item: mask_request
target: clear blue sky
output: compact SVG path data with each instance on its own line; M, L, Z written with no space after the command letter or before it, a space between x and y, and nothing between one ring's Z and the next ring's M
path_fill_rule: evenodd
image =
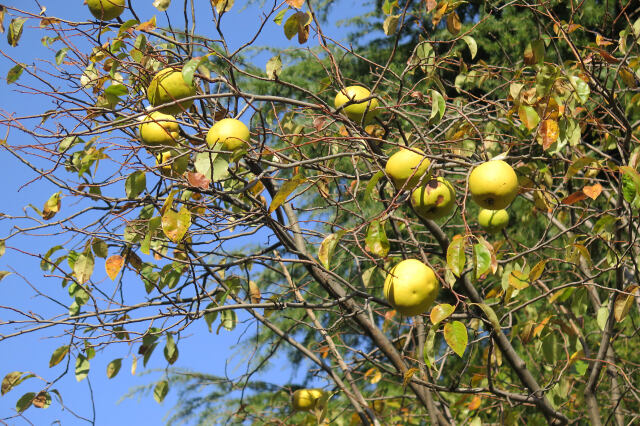
M116 404L130 388L160 378L161 372L140 377L140 372L145 370L140 359L137 376L130 375L131 359L128 352L135 353L138 345L131 349L124 345L114 345L92 360L89 378L94 393L97 425L132 424L160 424L175 401L176 392L170 392L163 405L157 405L150 394L140 400L127 400ZM42 252L56 243L52 236L44 243L41 238L18 238L10 240L6 253L0 260L0 270L17 271L0 282L0 306L12 306L39 312L60 310L44 299L35 297L27 282L45 292L60 292L59 279L43 279L37 259L20 254L16 249L22 247L40 247ZM233 369L240 356L226 364L235 344L244 328L241 323L233 333L222 329L219 335L208 332L203 320L189 329L180 345L180 357L175 366L213 374L222 374ZM65 338L50 338L48 330L39 334L31 334L0 342L0 377L12 371L31 371L51 380L64 370L64 362L53 369L47 367L53 349L68 342ZM40 208L56 188L40 180L23 187L38 175L19 163L4 150L0 150L0 193L3 201L0 212L18 216L30 202ZM259 24L262 8L256 4L246 7L243 0L238 0L225 19L224 31L231 48L238 47L248 41ZM38 26L38 20L30 20L25 25L24 33L17 48L9 47L5 39L0 40L0 49L27 64L33 64L38 57L52 60L55 52L44 48L40 41L44 33ZM77 383L71 372L54 386L62 393L65 404L82 416L91 417L88 381ZM34 98L17 92L17 85L7 86L4 77L0 81L1 98L0 109L19 115L44 111L52 107L34 103ZM54 402L48 410L39 410L32 407L25 412L25 418L36 425L51 424L57 421L64 425L85 424ZM89 12L80 0L40 0L41 4L47 7L47 15L63 17L72 20L82 20L90 18ZM42 385L37 379L30 379L0 399L0 419L13 415L16 401L25 392L41 390ZM289 41L284 36L282 27L269 22L255 45L266 45L282 48L298 47L296 39ZM165 23L164 14L152 8L152 0L135 0L135 6L143 21L156 14L159 23ZM262 378L278 383L287 382L293 375L284 362L274 367ZM116 378L108 380L105 373L107 364L114 358L124 358L122 369ZM10 0L2 3L34 12L40 10L34 0ZM164 368L166 363L162 354L162 347L158 347L146 369ZM9 135L9 143L14 146L31 143L29 137L14 130ZM168 11L172 19L182 23L181 1L175 0ZM0 56L0 75L4 76L13 64ZM11 223L0 220L0 238L7 236ZM264 53L255 57L255 64L263 66L272 54ZM329 26L328 30L334 37L343 38L346 30ZM97 280L103 275L104 260L96 259ZM209 15L198 15L200 29L205 28ZM26 420L17 418L7 421L12 425L29 424ZM362 13L362 3L356 9L347 10L349 15ZM334 12L335 19L345 18L344 8L341 13ZM316 40L312 38L306 46L316 46ZM129 12L125 12L124 21L131 18ZM2 140L7 129L2 128L0 138ZM3 316L4 310L0 310L0 320L7 320ZM10 20L5 17L5 29Z

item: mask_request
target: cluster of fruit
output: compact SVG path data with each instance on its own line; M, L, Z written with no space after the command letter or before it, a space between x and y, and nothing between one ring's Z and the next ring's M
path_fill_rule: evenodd
M417 215L426 220L436 220L451 214L456 204L456 195L453 185L441 177L433 178L430 173L430 161L419 148L402 148L389 157L385 167L386 174L390 177L397 190L411 191L410 202ZM514 199L518 192L518 180L515 172L511 166L502 160L492 160L481 164L473 169L468 178L469 191L474 201L482 208L478 216L478 222L487 232L494 233L500 231L508 225L509 215L505 209ZM389 272L384 284L384 295L388 302L400 313L407 316L419 315L427 310L434 302L439 290L439 282L433 270L417 259L407 259L394 266ZM338 109L347 104L342 110L352 120L364 123L371 121L377 114L378 103L365 88L358 86L349 86L335 97L335 105Z
M159 71L150 83L147 92L148 101L156 110L145 117L139 127L140 139L156 155L160 163L168 162L171 158L180 156L179 151L170 149L178 146L181 138L179 124L174 115L185 111L192 105L196 89L194 85L186 83L180 69L171 67ZM417 215L426 220L437 220L449 215L456 207L456 196L454 186L442 177L432 177L430 171L431 163L422 150L413 147L399 149L388 160L384 169L398 191L411 191L410 202ZM518 194L518 179L513 169L503 160L492 160L475 167L469 175L468 183L469 191L474 201L482 208L478 217L479 224L489 232L498 232L508 225L509 216L505 209ZM417 259L407 259L394 266L389 272L384 284L384 296L397 311L406 316L414 316L424 313L434 302L439 291L439 281L433 270ZM351 120L363 124L371 123L380 111L378 100L366 88L359 86L349 86L339 92L333 101L337 111L342 112ZM211 147L217 144L222 150L233 151L249 143L250 131L243 123L235 119L226 118L216 122L207 133L206 142ZM121 14L124 9L124 0L88 0L89 9L96 18L103 20L113 19ZM325 394L321 389L300 389L293 393L293 408L307 411L314 409Z

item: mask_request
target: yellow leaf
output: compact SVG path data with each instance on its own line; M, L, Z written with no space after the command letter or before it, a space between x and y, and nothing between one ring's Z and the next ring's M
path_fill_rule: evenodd
M286 0L286 3L292 7L296 8L297 9L301 9L302 5L304 4L304 0Z
M302 174L298 174L290 180L284 183L278 191L274 196L271 202L269 209L269 213L273 212L284 203L289 195L300 185L306 181L306 178Z
M249 281L249 294L251 302L251 303L256 304L260 303L261 299L261 293L259 288L255 282L253 281Z
M534 328L533 333L533 337L535 337L539 335L542 331L546 325L552 317L553 316L549 316L545 318L544 318L542 322L537 326Z
M543 149L546 150L558 139L559 133L559 127L557 121L552 119L548 119L543 121L540 127L539 135L541 136Z
M631 285L626 288L623 293L617 294L614 304L614 313L616 321L620 322L624 319L633 305L635 300L636 296L640 295L640 287L637 285Z
M106 260L105 265L105 269L107 274L111 280L115 280L115 279L122 267L124 263L123 257L119 255L113 255Z
M156 19L155 14L149 21L142 23L136 27L137 32L138 31L150 31L155 29L156 27Z
M61 203L60 198L61 192L57 192L52 195L47 201L44 206L42 215L43 219L47 220L53 218L57 212L59 212L61 207Z
M460 32L461 26L461 22L459 17L455 11L454 11L447 16L447 29L452 35L456 35Z
M414 374L419 371L418 368L413 367L413 368L408 369L404 374L403 383L403 387L406 387L409 382Z

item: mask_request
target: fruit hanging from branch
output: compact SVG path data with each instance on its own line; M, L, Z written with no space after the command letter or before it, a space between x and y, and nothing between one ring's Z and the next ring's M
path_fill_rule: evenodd
M178 114L187 110L193 103L193 99L189 99L176 103L172 103L182 99L191 97L196 94L196 89L194 85L189 85L184 79L180 69L168 67L158 72L152 80L147 90L147 98L153 107L158 107L171 102L172 104L161 107L160 111L167 114Z
M222 144L225 150L233 151L239 148L246 147L250 139L250 132L247 126L239 120L230 118L225 118L215 123L208 132L206 138L207 143L211 148L217 143Z
M517 175L511 166L502 160L493 160L481 164L473 169L469 177L469 190L474 201L483 208L493 210L498 210L506 208L515 198L518 193L519 188Z
M424 219L433 220L439 219L446 216L452 212L455 205L455 191L452 185L442 177L429 180L429 181L413 190L411 198L411 203L417 214Z
M92 15L98 19L105 21L114 19L121 15L125 8L125 0L87 0L87 5Z
M298 389L293 393L293 397L292 406L295 410L302 411L309 411L315 409L320 399L324 396L324 392L320 389Z
M430 161L420 149L414 148L409 149L402 148L391 156L388 160L385 167L385 171L391 178L396 189L402 189L411 190L422 181L427 180L429 176L428 170L430 165Z
M425 312L434 302L438 294L440 285L434 272L431 268L420 261L415 259L408 259L399 263L391 269L384 282L384 295L388 302L400 313L407 316L414 316Z
M497 210L482 209L478 215L478 223L483 229L489 233L498 233L508 225L509 219L509 215L507 211L503 209Z
M379 102L375 98L368 101L357 102L357 101L369 98L371 95L370 91L364 87L355 85L356 86L349 86L337 93L334 102L334 107L339 108L351 101L352 103L344 107L342 111L352 120L361 124L364 116L364 123L372 122L379 112Z
M141 139L144 144L152 147L157 146L176 146L179 136L179 126L174 116L157 111L148 115L140 125L139 130Z

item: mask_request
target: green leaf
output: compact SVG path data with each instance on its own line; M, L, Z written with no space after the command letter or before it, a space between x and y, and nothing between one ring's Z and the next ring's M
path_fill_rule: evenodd
M309 13L298 11L289 17L285 22L284 27L284 31L286 38L290 40L294 36L298 33L299 40L301 43L305 41L300 41L302 37L300 34L304 32L306 27L311 23L312 17Z
M386 17L383 23L383 30L385 34L385 35L389 36L395 34L400 20L400 15L391 15Z
M9 30L7 34L7 40L10 46L16 47L22 34L23 30L23 26L27 18L15 18L10 21Z
M508 279L509 285L519 290L521 290L529 286L529 279L528 274L521 271L514 270L509 274Z
M212 311L214 312L209 312L204 315L204 318L209 330L209 332L212 332L212 327L211 327L213 323L216 319L218 314L218 311ZM204 309L207 310L216 307L216 305L212 302Z
M140 171L136 171L129 176L128 177L125 182L125 191L128 199L134 199L143 192L146 188L146 176L144 172Z
M431 90L432 109L430 116L430 120L429 120L431 124L436 124L440 122L443 117L445 112L446 104L445 100L441 93L436 90Z
M569 80L575 91L576 96L581 104L585 104L588 99L590 94L590 90L589 86L583 79L578 76L569 76Z
M607 305L602 305L598 310L597 312L596 319L597 324L600 329L600 330L604 331L608 319L609 313L609 306Z
M454 236L447 249L447 264L453 273L456 277L460 277L465 265L466 261L465 250L466 240L467 239L459 235Z
M26 373L18 371L13 372L9 373L3 378L0 390L0 394L4 395L10 391L24 381L30 378L37 377L31 373Z
M286 201L288 196L299 186L307 180L303 174L299 173L292 178L288 181L283 184L274 196L271 202L269 209L269 213L272 213Z
M93 252L96 256L102 258L106 258L108 255L108 247L106 243L102 239L98 238L94 238L91 243Z
M211 0L213 5L215 5L216 9L219 14L226 12L230 10L234 4L235 0Z
M474 258L474 263L475 275L476 279L479 278L488 271L491 265L491 253L485 245L481 243L478 243L473 246Z
M281 25L285 15L290 9L288 6L287 8L286 8L282 10L275 16L273 21L278 25Z
M445 340L449 346L458 356L462 358L466 348L468 341L468 337L467 330L463 323L457 321L453 321L453 322L445 324L444 329L444 336Z
M474 38L468 35L461 38L464 40L468 47L471 54L472 61L475 57L477 53L477 44Z
M283 67L282 62L280 55L278 55L273 57L267 62L266 67L266 73L268 78L274 80L279 76L281 72Z
M94 259L93 255L90 250L86 252L81 254L80 254L74 264L73 268L74 274L78 280L79 283L82 284L86 283L90 278L93 272L94 268Z
M384 172L382 171L377 171L372 177L369 181L364 192L363 200L369 200L371 197L371 195L377 184L380 179L384 176Z
M324 238L320 245L318 252L318 257L321 263L325 268L329 269L330 263L332 257L336 246L339 241L346 232L345 230L341 230L336 233L331 234Z
M193 85L193 81L194 75L199 66L208 58L205 56L203 57L196 57L191 59L183 66L182 71L183 80L190 86Z
M61 49L56 53L55 57L55 61L57 65L61 65L65 58L69 49L70 48L66 47Z
M119 358L112 361L107 365L106 374L109 379L110 379L116 376L119 372L121 368L122 362L122 360L123 359Z
M166 344L164 348L164 354L165 358L169 364L173 364L177 361L179 354L177 346L175 342L172 334L167 334L167 340Z
M169 389L169 385L168 381L164 380L157 383L154 389L153 396L156 402L161 403L162 403L165 398L167 394Z
M229 309L227 310L222 311L221 316L221 327L223 327L229 331L232 331L236 326L237 322L237 318L236 314L234 310Z
M11 84L18 80L22 73L24 69L23 65L22 64L18 64L14 66L9 70L9 71L6 78L7 84Z
M538 39L530 42L527 45L524 52L524 60L525 64L530 65L542 63L544 61L545 53L545 48L543 40Z
M58 348L53 352L49 362L49 366L50 368L58 364L65 358L69 351L69 345L65 345Z
M538 124L540 120L539 115L533 107L526 105L521 105L518 109L518 113L521 120L525 127L529 130L534 129Z
M483 303L480 303L476 305L482 310L486 317L492 325L495 332L501 332L501 328L499 320L494 310L490 306Z
M84 355L80 354L76 359L75 370L75 376L77 381L79 382L85 379L88 375L90 367L90 363L88 359Z
M127 87L121 84L111 84L110 86L106 88L104 93L109 96L118 97L123 96L128 94L128 90Z
M380 222L379 220L373 220L369 226L365 240L366 244L366 250L378 257L385 258L390 250L390 246L384 227L384 222Z
M17 401L16 406L16 411L20 413L25 411L26 409L30 407L36 395L34 392L29 392L25 394Z
M191 225L191 212L184 206L177 212L170 208L165 211L162 217L162 228L164 233L169 239L175 243L180 242Z
M159 216L150 219L149 221L147 234L141 244L140 251L144 254L150 254L150 250L151 240L156 231L161 225L162 218Z
M423 358L426 365L430 368L435 368L435 338L437 326L430 327L430 328L425 341L423 352Z
M540 278L549 259L543 259L534 266L531 270L529 274L529 281L532 282Z
M430 319L435 328L438 324L448 317L453 313L455 309L452 305L448 304L437 304L431 311L430 315Z

